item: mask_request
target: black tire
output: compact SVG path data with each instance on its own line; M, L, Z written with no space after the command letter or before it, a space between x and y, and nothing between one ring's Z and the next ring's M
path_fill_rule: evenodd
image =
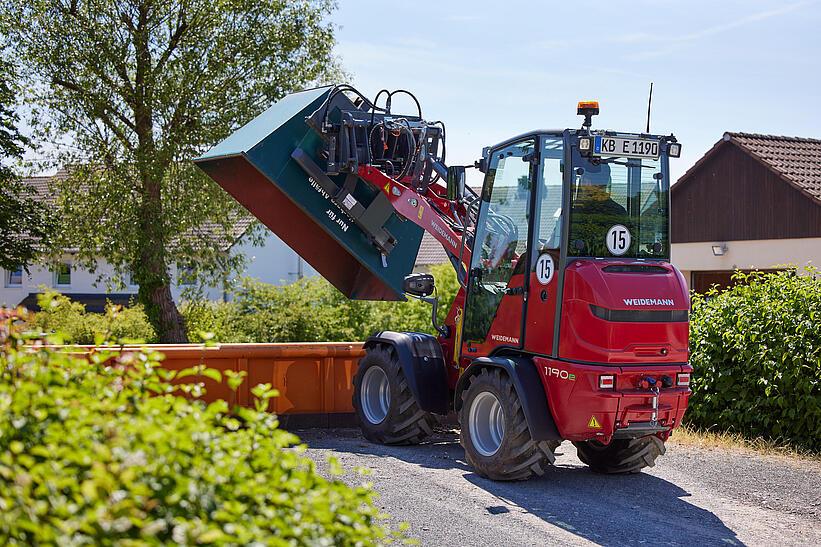
M655 436L648 436L635 439L613 439L610 444L604 445L596 441L573 442L577 449L579 459L590 467L595 472L610 474L627 474L640 472L643 468L654 466L657 458L665 453L666 449L663 441Z
M534 441L531 437L521 403L511 380L508 375L499 369L484 369L470 378L468 387L461 393L462 405L459 416L461 427L461 443L465 450L467 461L479 475L494 480L507 481L528 479L534 476L542 476L549 465L555 461L554 449L561 443L557 441ZM471 431L470 420L471 407L483 392L491 392L499 402L504 418L504 431L497 451L491 455L484 455L478 450Z
M436 419L432 414L420 409L410 389L395 352L389 347L378 345L366 350L366 355L360 360L358 369L353 379L353 404L364 437L372 442L390 445L404 445L417 444L432 434ZM367 371L373 367L378 367L383 370L389 383L390 399L386 416L380 423L374 423L368 419L361 398L362 383Z

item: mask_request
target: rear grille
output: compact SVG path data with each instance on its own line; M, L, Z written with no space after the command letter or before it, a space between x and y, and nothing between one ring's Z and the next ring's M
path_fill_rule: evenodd
M590 309L594 316L607 321L616 322L655 322L659 323L680 322L684 322L688 321L688 310L612 310L590 304Z
M608 265L603 268L603 271L610 273L636 273L659 274L664 274L669 273L669 270L661 266L647 265Z

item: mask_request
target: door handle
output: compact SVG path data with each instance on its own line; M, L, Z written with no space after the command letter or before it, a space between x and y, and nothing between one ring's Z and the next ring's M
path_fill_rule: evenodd
M516 295L523 295L524 293L524 288L525 287L522 286L518 287L508 287L504 290L504 294L507 295L511 296Z

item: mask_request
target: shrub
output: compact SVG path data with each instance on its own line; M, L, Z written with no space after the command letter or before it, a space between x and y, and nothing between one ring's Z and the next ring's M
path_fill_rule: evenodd
M202 341L202 333L213 333L217 342L301 342L324 341L361 341L379 330L415 331L432 333L430 305L411 299L405 302L379 302L350 300L321 277L310 277L288 285L277 286L246 279L233 294L233 300L225 303L187 302L181 308L186 320L189 336L192 341ZM458 289L458 284L452 267L448 263L433 268L440 298L439 321L442 322Z
M94 352L88 361L46 348L24 348L20 337L11 335L0 350L0 544L163 544L167 543L369 545L390 539L372 502L373 492L367 487L350 487L337 478L325 479L317 474L313 463L303 455L296 436L278 429L276 416L262 411L271 395L270 386L257 386L253 391L259 399L257 409L237 408L231 412L224 401L207 404L174 395L177 389L194 396L201 391L201 384L171 386L168 381L186 374L160 369L158 353ZM219 374L215 369L200 369L199 373L213 377ZM235 387L242 377L228 377Z
M691 360L694 367L693 392L687 416L689 421L700 427L716 427L748 435L780 440L816 451L821 450L821 280L816 269L808 269L803 276L793 270L769 274L735 274L742 283L724 292L712 291L703 297L694 295L690 338Z
M434 334L430 319L430 306L412 298L405 302L351 301L321 277L310 277L288 285L278 286L247 279L233 293L233 300L228 302L188 301L181 305L190 341L201 342L206 338L222 342L287 342L360 341L380 330L414 331ZM109 304L104 314L87 312L84 306L54 291L48 291L37 297L41 310L29 320L29 329L39 333L60 333L64 344L93 344L100 338L121 341L155 342L158 338L141 305L123 308ZM443 321L459 286L450 263L432 267L440 297L439 322Z
M38 304L41 310L29 321L29 328L39 333L60 333L62 342L74 344L94 344L100 336L107 340L153 342L158 338L141 305L135 305L131 307L123 307L108 303L104 314L87 312L83 304L71 301L68 297L53 291L47 291L38 296Z
M207 338L222 342L233 342L238 343L255 341L243 327L243 322L237 305L233 302L189 301L181 303L180 310L185 320L189 341L193 343L204 342Z

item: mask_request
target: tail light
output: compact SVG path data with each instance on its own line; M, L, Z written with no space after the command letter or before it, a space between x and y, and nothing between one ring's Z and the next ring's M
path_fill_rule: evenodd
M679 373L677 376L677 383L676 381L677 386L682 387L688 387L690 382L690 373Z
M599 389L614 389L615 383L615 375L600 375L599 378Z

